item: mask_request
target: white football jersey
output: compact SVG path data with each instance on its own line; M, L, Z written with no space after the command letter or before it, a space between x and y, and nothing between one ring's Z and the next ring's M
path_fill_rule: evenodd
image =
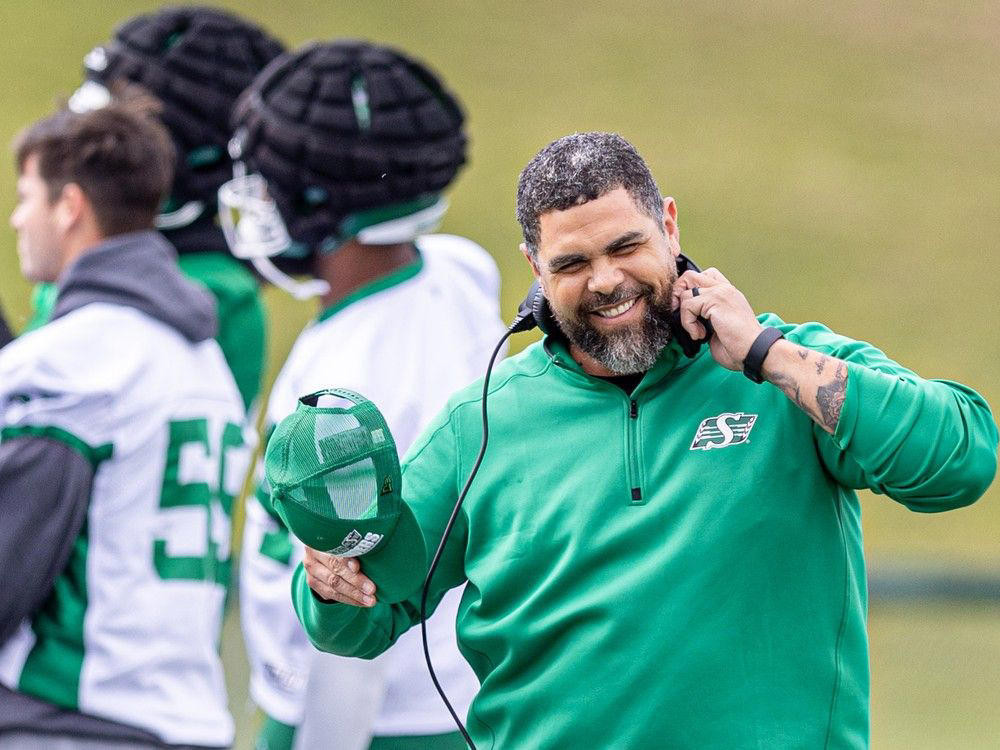
M66 442L91 459L95 471L86 521L69 560L45 606L0 648L0 683L58 706L146 729L168 743L229 746L234 736L218 649L229 564L230 518L233 498L239 494L249 459L242 435L243 403L216 341L190 342L173 328L127 306L93 302L15 340L0 353L0 402L9 404L0 416L3 440L39 434Z
M505 329L498 312L499 274L491 257L475 243L452 235L429 235L416 240L421 260L361 289L327 311L301 333L271 391L267 414L271 426L295 410L297 398L325 387L341 387L355 390L374 402L386 418L401 456L454 391L483 375L490 355ZM249 498L240 576L242 619L252 670L251 696L272 718L300 727L296 747L313 747L309 739L322 733L315 726L349 725L359 736L355 746L366 747L369 736L438 734L455 730L455 725L435 690L425 665L419 627L406 632L388 652L368 663L314 651L297 620L290 598L291 575L302 557L302 546L270 516L257 498ZM456 647L455 621L461 589L447 594L428 623L429 643L436 673L459 716L465 716L479 683ZM338 677L343 699L355 692L354 700L336 700L327 692ZM380 694L373 700L358 696L370 694L375 684ZM307 691L307 685L326 687Z

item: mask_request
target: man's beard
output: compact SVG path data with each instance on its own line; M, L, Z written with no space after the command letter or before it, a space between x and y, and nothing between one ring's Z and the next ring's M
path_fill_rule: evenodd
M671 309L671 283L659 297L654 297L653 288L645 283L629 286L622 285L610 294L592 293L582 299L573 317L563 316L553 308L553 315L563 332L573 344L613 373L624 375L644 372L650 369L673 335L670 327ZM589 315L598 308L616 305L634 297L636 305L641 299L646 302L642 320L612 331L601 331L590 322Z

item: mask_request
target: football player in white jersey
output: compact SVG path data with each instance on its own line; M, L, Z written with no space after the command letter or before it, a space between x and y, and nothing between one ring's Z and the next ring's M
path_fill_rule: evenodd
M271 426L294 410L299 397L329 385L357 390L375 402L385 417L401 454L456 389L480 376L503 329L498 310L499 274L491 257L472 240L431 233L447 207L442 194L466 159L463 115L457 100L423 64L389 48L361 41L313 44L276 59L243 94L234 111L235 136L230 148L246 169L220 191L223 223L235 255L253 259L261 274L298 296L319 295L320 314L300 335L271 392L267 415ZM271 507L266 485L249 499L240 578L241 617L252 668L251 694L269 717L257 742L260 748L367 750L462 748L466 746L428 676L418 629L403 636L389 652L370 663L317 652L307 641L290 601L290 579L304 549L289 535ZM455 619L461 591L450 592L427 625L436 672L458 714L464 717L478 684L455 644ZM285 272L308 275L309 281L295 282Z
M56 281L58 294L50 323L9 343L0 353L0 614L0 747L65 749L230 746L234 734L217 650L228 566L229 516L248 461L242 439L243 403L214 335L216 323L214 299L180 275L174 249L152 227L171 180L174 152L168 135L143 102L133 101L82 113L63 110L29 127L17 146L18 202L12 215L22 272L30 281Z

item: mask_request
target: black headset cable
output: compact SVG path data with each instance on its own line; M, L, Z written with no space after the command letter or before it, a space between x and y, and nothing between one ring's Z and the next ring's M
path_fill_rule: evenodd
M530 330L537 323L531 313L519 315L501 338L491 356L484 378L482 402L483 437L478 455L473 467L460 493L431 562L422 589L420 615L423 649L429 673L435 686L470 750L477 750L463 723L449 701L436 675L431 661L426 628L426 607L431 581L439 563L446 544L472 482L478 471L486 451L489 434L487 407L488 390L491 373L498 355L503 345L513 333Z

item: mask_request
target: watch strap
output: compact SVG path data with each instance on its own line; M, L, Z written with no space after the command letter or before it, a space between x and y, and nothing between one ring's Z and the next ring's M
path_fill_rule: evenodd
M777 340L784 337L783 333L777 327L766 327L756 338L750 348L743 362L743 374L752 381L759 384L763 382L761 371L765 357L770 349Z

